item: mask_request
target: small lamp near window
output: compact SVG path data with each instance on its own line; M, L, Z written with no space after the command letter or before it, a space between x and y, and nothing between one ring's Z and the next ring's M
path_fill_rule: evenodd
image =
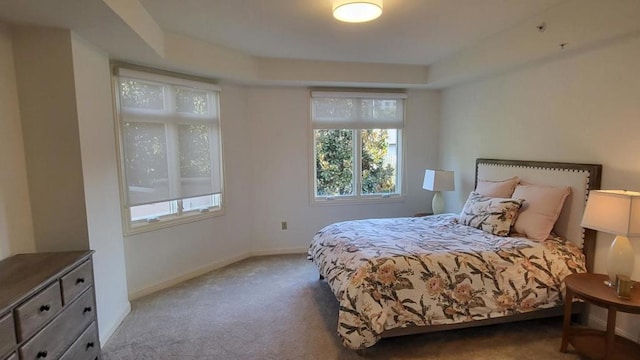
M444 212L445 202L441 191L451 191L455 190L454 179L454 175L453 171L435 170L426 169L423 184L423 189L435 191L432 202L432 209L434 214L439 214Z
M617 190L593 190L590 191L581 226L587 228L617 235L610 247L607 259L607 270L609 278L605 283L612 287L616 285L616 276L621 275L631 277L634 267L635 254L628 237L640 237L640 192Z

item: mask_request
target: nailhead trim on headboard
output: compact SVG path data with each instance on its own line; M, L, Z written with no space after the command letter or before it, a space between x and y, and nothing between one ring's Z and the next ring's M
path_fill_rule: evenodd
M600 189L600 185L602 169L602 165L598 164L590 164L557 162L513 160L496 159L476 158L475 181L477 185L479 167L482 165L488 165L500 167L511 167L516 168L548 170L585 173L586 183L584 196L585 204L589 191ZM587 271L593 272L593 265L595 254L595 241L596 231L582 228L582 249L586 258Z

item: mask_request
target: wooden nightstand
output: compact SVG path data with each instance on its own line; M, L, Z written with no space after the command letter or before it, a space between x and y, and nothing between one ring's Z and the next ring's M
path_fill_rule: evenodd
M415 217L422 217L434 215L433 214L432 212L427 212L425 213L419 213L412 215Z
M579 353L594 359L603 359L607 360L620 359L630 360L635 359L640 359L640 345L622 337L615 335L616 312L620 311L627 313L640 314L640 284L635 282L632 291L631 299L627 300L617 297L615 289L604 285L603 281L609 278L605 275L586 273L568 275L565 279L566 289L563 335L560 351L566 353L569 342ZM571 326L571 309L574 296L591 304L608 309L607 330L601 331L584 327Z

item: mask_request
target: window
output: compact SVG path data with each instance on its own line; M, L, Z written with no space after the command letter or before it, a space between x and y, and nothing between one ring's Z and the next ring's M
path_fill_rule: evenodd
M127 233L134 233L211 216L222 211L222 173L221 140L219 114L219 87L208 83L124 68L117 68L116 84L118 116L117 123L120 145L121 186Z
M313 131L313 182L313 201L357 200L398 197L402 194L402 131L404 120L404 100L407 95L400 93L367 93L311 91L311 120Z

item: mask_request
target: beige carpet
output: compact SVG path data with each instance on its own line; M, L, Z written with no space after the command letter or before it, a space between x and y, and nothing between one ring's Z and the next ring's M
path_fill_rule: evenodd
M558 351L561 338L561 318L549 319L445 332L384 339L373 347L360 352L353 352L343 347L336 333L337 302L325 281L319 281L316 269L302 254L251 258L132 302L132 311L103 349L104 360L139 359L271 359L275 360L320 359L519 359L580 359L576 354L563 354Z

